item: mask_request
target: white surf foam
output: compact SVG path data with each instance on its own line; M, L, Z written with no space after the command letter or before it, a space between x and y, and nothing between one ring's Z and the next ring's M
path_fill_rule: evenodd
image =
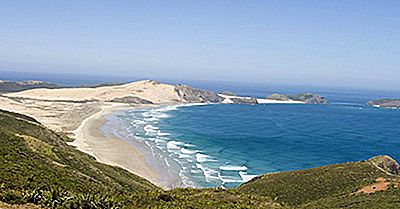
M169 163L167 158L164 158L165 164L169 167L170 167L170 163Z
M201 169L203 173L203 175L204 175L207 182L211 182L216 180L220 180L219 176L219 172L218 171L208 167L204 166L201 164L200 163L196 163L197 168Z
M170 134L171 133L166 133L162 132L159 130L158 129L157 135L160 136L169 136Z
M177 141L170 141L168 142L167 143L167 148L170 149L180 150L182 145L184 145L184 143Z
M247 182L256 177L258 176L256 175L250 175L246 173L248 172L240 171L239 170L239 174L243 181L243 182Z
M195 158L196 156L196 161L200 163L204 162L217 161L212 157L204 154L198 153L196 153Z
M150 124L148 124L145 126L144 127L143 129L147 132L145 133L153 133L157 132L158 128L159 127L156 127Z
M190 150L185 148L181 148L181 152L185 154L192 155L196 153L198 151L194 150Z
M192 158L192 156L187 154L182 154L180 153L178 154L179 158Z
M242 183L243 181L243 179L233 178L235 177L229 176L223 176L219 175L219 178L222 182L222 184L229 183Z
M165 144L166 142L166 141L157 137L155 139L155 143L160 144Z
M248 169L246 166L240 166L228 165L224 165L219 167L221 170L230 171L244 171Z

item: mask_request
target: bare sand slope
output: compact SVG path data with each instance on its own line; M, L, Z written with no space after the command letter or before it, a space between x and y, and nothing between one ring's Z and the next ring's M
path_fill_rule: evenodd
M4 94L0 96L0 108L6 110L20 113L28 115L36 119L48 127L56 131L70 132L76 129L84 119L100 111L103 107L114 106L118 104L121 106L133 106L137 105L128 102L124 104L120 102L111 102L116 99L129 98L136 98L156 104L172 104L186 102L183 98L177 94L174 85L160 83L150 80L145 80L121 85L108 86L92 88L87 87L85 88L35 89L12 93ZM138 103L142 102L139 99Z
M15 112L23 114L30 116L34 118L43 124L47 127L53 130L67 133L77 128L84 119L97 112L100 111L102 106L106 106L110 104L99 102L76 103L70 102L62 102L50 101L34 100L22 98L8 98L0 96L0 108L8 111Z
M145 145L139 143L133 144L114 136L105 135L99 128L106 122L104 115L109 114L113 111L121 109L145 108L163 105L192 102L206 102L241 103L245 102L257 103L256 98L221 95L217 96L210 92L206 92L186 86L180 86L177 91L177 85L163 84L149 80L145 80L126 84L91 88L35 89L0 95L0 109L24 114L32 117L51 129L69 134L76 141L69 143L78 149L95 157L98 161L112 165L116 165L143 177L164 188L172 188L181 186L181 181L178 175L170 171L160 160L155 158L147 149Z
M177 93L174 85L164 84L150 80L144 80L131 83L120 85L108 86L92 88L72 88L50 89L35 89L14 93L5 94L6 97L33 99L59 101L72 101L76 102L93 101L109 101L120 98L129 97L136 97L156 103L162 103L185 102Z
M76 140L70 144L80 150L93 156L99 161L104 163L121 167L131 172L143 177L164 188L173 188L181 185L181 181L178 175L170 172L164 166L159 159L155 159L146 149L145 145L135 144L129 144L124 140L114 136L105 134L99 129L105 121L104 116L116 110L138 108L148 108L163 104L173 104L187 102L177 93L174 85L164 84L148 80L120 85L99 87L93 88L72 88L50 89L36 89L0 95L0 109L24 114L32 117L51 129L56 131L60 131L68 134ZM115 102L113 100L123 98L140 98L135 102ZM144 101L149 101L155 104L136 104Z

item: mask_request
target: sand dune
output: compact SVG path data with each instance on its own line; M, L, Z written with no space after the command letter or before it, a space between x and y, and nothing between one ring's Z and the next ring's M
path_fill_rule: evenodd
M133 147L125 141L113 136L107 136L99 129L105 121L103 116L119 109L142 108L182 103L209 102L256 104L259 102L255 98L223 95L197 89L187 86L180 86L164 84L148 80L113 86L48 89L35 89L0 95L0 109L21 113L32 117L51 129L69 134L75 141L70 144L91 155L101 162L122 167L131 172L141 176L164 188L172 188L180 185L180 179L174 174L168 173L156 159L150 155L145 155L144 146L138 145ZM277 101L267 101L271 103Z
M145 80L119 85L90 88L91 87L73 88L48 89L44 88L28 90L19 92L0 95L0 105L1 109L20 113L28 115L36 119L48 127L56 131L61 131L69 133L76 129L83 120L105 108L119 106L128 108L140 105L134 103L112 102L113 100L123 98L138 98L144 101L148 101L155 104L173 104L186 102L177 92L174 85L160 83L150 80Z
M6 97L32 99L58 101L73 101L77 102L90 101L109 101L114 99L132 96L147 100L157 104L162 103L185 102L177 93L174 85L158 83L158 82L150 80L145 80L121 85L99 87L93 88L88 87L84 88L72 88L50 89L35 89L14 93L5 94Z

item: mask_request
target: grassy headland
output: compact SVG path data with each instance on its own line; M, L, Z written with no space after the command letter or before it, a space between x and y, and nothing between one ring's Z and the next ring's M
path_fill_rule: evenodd
M184 188L165 191L145 180L120 168L99 163L92 157L79 151L65 143L69 139L48 129L32 118L15 113L0 111L0 198L1 206L5 207L9 204L20 204L22 208L33 204L47 208L347 208L400 208L400 179L398 175L398 165L387 157L381 157L366 161L331 165L305 170L262 175L235 189L190 189Z

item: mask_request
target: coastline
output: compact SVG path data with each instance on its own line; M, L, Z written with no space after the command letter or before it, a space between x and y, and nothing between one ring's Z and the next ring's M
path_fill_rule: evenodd
M115 134L105 134L101 128L107 121L106 116L112 114L116 111L137 109L142 108L151 108L157 106L151 105L146 105L130 106L124 105L122 106L103 106L100 111L83 120L77 129L72 132L75 136L75 140L69 144L75 147L79 150L88 154L96 158L97 161L106 164L123 168L130 172L146 179L156 185L166 189L176 188L182 185L181 180L178 175L171 173L163 167L163 163L158 159L154 157L145 145L139 142L128 142L121 137Z

